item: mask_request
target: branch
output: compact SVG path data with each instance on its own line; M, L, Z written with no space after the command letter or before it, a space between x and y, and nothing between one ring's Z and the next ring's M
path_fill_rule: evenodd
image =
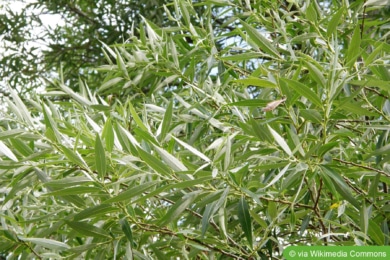
M141 229L144 230L161 234L166 234L172 236L179 237L177 238L183 237L186 239L194 242L208 248L208 249L219 252L224 255L228 257L230 257L234 259L247 259L243 256L237 255L233 253L229 252L226 251L211 244L206 243L196 238L191 237L183 233L178 234L171 230L167 228L163 227L159 227L155 225L136 222L137 226Z
M249 254L244 249L231 238L228 235L227 237L228 241L236 247L240 249L244 254ZM200 219L204 218L203 217L202 215L188 208L186 208L186 211L190 212L193 215ZM211 219L209 222L210 225L218 232L220 232L220 230L217 224ZM166 198L162 198L158 196L154 196L157 198L169 203L173 205L174 203L174 202Z
M90 17L85 13L76 7L69 4L68 4L64 7L66 7L72 12L76 13L78 16L83 18L90 22L90 23L94 25L98 25L99 23L95 21L95 20Z
M345 161L341 159L335 158L332 159L339 162L340 162L344 164L350 165L372 171L382 174L387 177L390 177L390 174L389 174L384 171L371 167L359 164L352 162Z

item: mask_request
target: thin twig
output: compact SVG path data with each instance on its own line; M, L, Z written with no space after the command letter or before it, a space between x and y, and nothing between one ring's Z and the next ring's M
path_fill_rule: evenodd
M376 172L384 175L385 176L390 177L390 174L389 174L384 171L371 167L359 164L352 162L345 161L341 159L335 158L332 159L339 162L340 162L344 164L351 165L368 170Z

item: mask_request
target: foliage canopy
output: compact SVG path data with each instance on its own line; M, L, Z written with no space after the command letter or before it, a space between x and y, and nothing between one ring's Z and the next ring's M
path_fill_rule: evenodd
M100 81L79 80L77 87L70 85L65 72L58 78L47 78L47 91L40 93L29 92L29 100L10 86L0 126L0 159L1 207L0 252L12 258L23 257L48 258L53 257L111 259L121 258L138 259L194 258L201 259L280 259L284 248L289 245L389 245L389 202L390 166L389 123L390 119L388 55L390 51L386 11L357 0L348 5L339 1L250 1L203 1L195 4L185 0L175 0L161 7L168 22L157 23L144 17L129 38L120 43L104 44L96 78ZM80 8L89 1L79 1Z

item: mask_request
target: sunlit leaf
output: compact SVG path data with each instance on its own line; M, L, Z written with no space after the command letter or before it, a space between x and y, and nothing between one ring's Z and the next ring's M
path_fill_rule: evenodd
M289 156L292 156L292 152L286 141L284 140L282 136L281 136L273 129L268 125L268 128L270 132L274 138L275 140L281 147Z
M54 250L66 250L70 248L70 247L68 244L58 241L50 239L42 238L36 238L28 237L30 238L20 236L19 239L23 241L30 242L34 244L48 248Z
M2 154L9 158L10 159L16 162L18 161L18 160L14 153L8 148L6 144L4 144L1 140L0 143L0 154Z

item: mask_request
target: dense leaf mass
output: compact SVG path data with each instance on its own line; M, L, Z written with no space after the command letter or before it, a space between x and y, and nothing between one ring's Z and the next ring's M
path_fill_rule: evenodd
M290 245L389 245L389 231L390 139L389 66L388 9L356 1L282 1L190 1L186 0L160 1L36 1L41 12L62 13L65 24L48 33L58 32L58 42L51 39L42 60L1 63L9 81L3 88L0 128L0 254L9 259L83 258L88 259L282 259L283 250ZM11 31L26 28L23 19L10 28L11 10L1 28L8 40L16 36ZM21 70L29 63L34 73L19 78L12 66ZM21 57L31 58L27 52L21 52ZM42 84L36 89L37 77Z

